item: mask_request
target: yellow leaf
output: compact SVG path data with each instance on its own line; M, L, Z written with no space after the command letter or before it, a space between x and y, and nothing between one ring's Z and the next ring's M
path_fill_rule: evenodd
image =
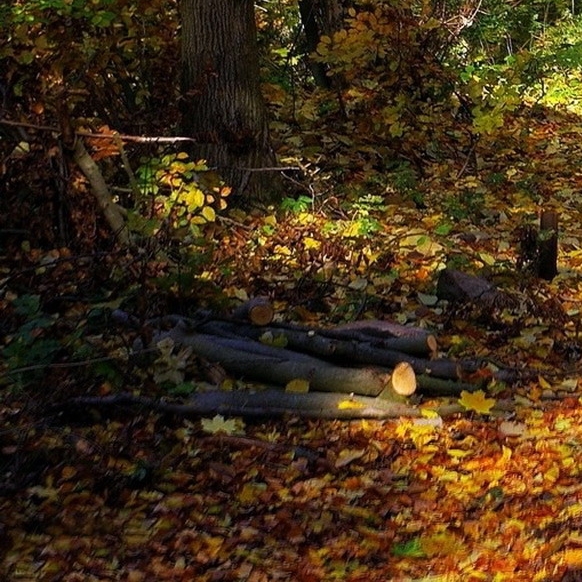
M555 466L550 468L545 472L544 476L544 480L549 482L551 483L555 483L559 477L560 473L560 471L559 467Z
M319 240L309 237L304 237L303 240L304 247L307 249L316 249L320 248L321 244Z
M290 256L293 254L291 250L286 246L282 245L276 245L274 250L276 254L286 256Z
M353 409L358 409L365 408L365 404L362 403L354 400L342 400L338 405L338 410Z
M208 206L206 206L202 208L201 213L204 218L209 222L214 222L216 218L216 216L215 212L213 208Z
M191 187L181 195L181 200L187 205L190 210L202 207L205 201L204 193L196 187Z
M226 292L230 298L231 297L232 297L244 302L244 301L248 301L249 297L246 290L243 288L231 287L226 290Z
M210 419L203 418L201 421L203 431L212 434L220 433L221 432L227 434L241 434L244 425L241 419L231 419L225 420L222 415L217 415Z
M578 385L578 378L574 377L574 378L567 379L563 381L559 384L560 389L572 392L577 389Z
M479 252L479 257L483 262L484 263L489 266L493 266L495 263L495 258L491 255L490 254L485 252L481 252L480 254Z
M309 392L309 381L303 379L297 378L299 379L294 379L287 383L285 390L286 392L299 393L305 393Z
M360 233L360 224L356 221L357 222L352 222L347 225L341 234L344 237L354 237L359 235Z
M472 451L468 451L460 449L448 449L447 454L448 452L448 455L454 458L462 458L466 456L472 455Z
M439 416L438 412L436 410L430 409L421 409L421 416L425 418L438 418Z
M495 399L486 398L483 390L479 390L473 393L466 391L461 391L461 398L457 401L467 410L471 410L483 414L488 414L495 404Z

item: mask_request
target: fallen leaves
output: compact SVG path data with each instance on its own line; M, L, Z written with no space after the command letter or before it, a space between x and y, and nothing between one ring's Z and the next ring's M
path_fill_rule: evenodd
M29 404L23 400L1 414L5 427L0 455L3 471L0 577L18 580L56 580L65 573L85 579L168 580L346 580L504 580L521 582L559 580L567 569L582 569L582 484L582 408L578 393L579 319L582 285L576 273L582 263L578 176L579 137L554 139L556 128L532 121L525 159L509 147L503 154L479 151L481 171L455 181L452 161L428 166L422 213L410 200L366 209L371 220L346 219L343 205L328 201L341 220L332 219L310 203L301 212L263 217L237 209L226 228L219 223L212 258L203 274L230 298L247 299L258 291L272 293L278 314L319 325L324 317L337 320L387 316L441 331L442 349L450 354L490 358L535 369L538 380L522 385L463 394L452 406L474 414L440 418L425 401L422 418L382 422L285 421L242 424L239 420L220 416L199 421L181 421L151 414L113 420L92 415L60 428L24 419ZM539 195L561 209L564 236L561 240L561 273L549 286L520 281L511 272L501 283L519 298L519 309L469 313L443 304L434 293L434 275L450 260L472 270L486 266L494 276L514 268L516 251L510 228L537 215L537 203L523 185L541 176L552 156L553 175ZM77 293L94 274L87 266L76 281L68 249L40 252L23 245L23 257L43 279L44 295L6 295L0 307L14 310L13 318L39 313L45 296ZM175 385L173 394L187 395L196 386L190 380L189 354L161 343L150 377L135 389L148 389L151 381ZM62 316L20 329L32 339L66 323ZM96 390L116 391L108 369L99 369ZM91 338L96 346L128 354L122 342L107 344L104 335ZM304 379L290 381L288 391L302 393L310 388ZM261 342L284 348L278 335L263 334ZM482 367L470 380L488 382L491 370ZM72 379L62 370L51 385L68 386ZM340 410L361 407L348 396L338 404ZM83 305L73 305L66 313L88 318ZM515 409L505 416L501 403L510 397ZM552 154L567 144L573 157ZM212 379L237 390L237 380ZM551 300L564 304L563 314L552 308ZM147 266L162 275L163 263ZM121 299L99 304L106 309ZM487 179L502 176L498 185Z
M366 451L363 449L343 449L339 454L336 459L334 464L336 468L340 468L348 465L354 461L359 459L363 457Z
M227 436L240 428L235 421L218 417L200 422L183 421L172 427L155 415L145 415L132 420L132 429L140 438L127 440L128 424L117 422L75 428L76 439L95 443L85 453L70 445L67 464L56 471L50 469L11 500L0 500L4 523L14 532L10 549L4 553L3 574L13 580L16 569L33 578L40 570L47 579L73 564L105 580L114 569L127 579L173 580L177 577L209 581L221 571L227 579L248 566L252 575L268 580L275 570L290 580L309 572L319 581L339 576L344 580L421 578L427 574L465 579L535 580L536 572L543 571L551 579L568 567L578 567L582 534L582 487L579 482L579 444L582 440L582 410L572 398L545 411L523 409L513 421L450 419L435 425L418 425L411 421L313 422L267 423L245 427L246 437ZM154 480L137 479L138 459L146 459L154 469ZM58 435L39 432L36 443L67 439L67 430ZM34 524L35 535L23 533ZM217 436L202 437L208 430Z

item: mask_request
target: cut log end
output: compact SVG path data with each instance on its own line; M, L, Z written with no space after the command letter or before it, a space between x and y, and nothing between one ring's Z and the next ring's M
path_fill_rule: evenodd
M402 396L411 396L416 390L417 384L416 379L416 375L412 366L406 362L401 362L395 366L391 376L390 383L393 391Z
M272 322L275 312L272 304L266 297L256 297L244 303L235 310L233 314L236 319L244 319L257 326L265 326Z

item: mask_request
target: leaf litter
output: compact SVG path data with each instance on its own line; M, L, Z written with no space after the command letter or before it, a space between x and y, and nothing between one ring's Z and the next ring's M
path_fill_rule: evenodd
M582 259L582 224L577 194L582 175L573 159L579 159L578 135L544 123L531 129L527 158L510 149L486 164L505 177L505 188L484 195L483 214L452 219L452 199L485 183L479 176L454 177L450 169L436 164L429 176L428 209L420 219L418 209L390 204L378 218L382 228L370 237L362 236L352 223L331 225L325 213L308 212L271 220L239 214L240 234L232 223L215 249L217 269L206 274L231 297L254 296L269 291L281 313L303 322L341 321L379 315L438 330L442 351L457 356L472 354L539 371L535 379L512 388L498 386L498 393L464 394L460 402L466 412L442 419L430 414L431 401L422 403L427 413L422 419L340 422L291 419L246 423L218 417L197 422L143 412L136 415L122 409L103 416L89 412L82 418L37 422L24 391L3 404L0 455L2 470L0 573L8 580L241 580L264 581L473 580L552 581L582 569L582 426L578 359L581 286L578 269ZM550 284L516 279L511 269L492 275L521 300L521 308L490 313L458 311L434 301L434 273L453 261L478 272L515 259L514 225L537 214L539 201L516 186L532 174L544 179L542 200L561 212L560 275ZM186 355L167 352L154 370L159 380L180 382L194 374ZM54 385L65 391L73 380L65 369L48 371ZM122 349L122 338L102 336L93 339L113 351ZM510 412L496 411L491 404L508 397L516 404ZM113 376L95 387L99 394L111 393L117 380ZM39 320L29 333L40 336L54 320ZM158 394L150 379L134 389ZM246 265L225 275L226 265ZM306 387L295 383L289 389L301 392Z

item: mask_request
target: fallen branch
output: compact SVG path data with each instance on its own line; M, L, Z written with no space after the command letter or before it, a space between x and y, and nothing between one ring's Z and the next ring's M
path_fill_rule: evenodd
M337 326L331 329L323 330L323 335L340 339L354 339L358 341L381 341L381 346L389 349L400 350L406 353L430 356L435 356L438 348L436 337L428 331L414 327L401 325L393 322L382 320L362 320Z
M121 208L115 204L110 193L107 185L99 168L86 149L81 139L76 139L73 146L72 153L73 158L89 182L93 193L111 229L117 237L120 243L127 247L130 243L130 237Z
M166 143L189 142L197 143L195 139L188 137L169 137L155 136L151 137L130 135L114 133L99 133L83 131L76 131L76 135L82 137L113 140L118 139L140 143ZM30 123L13 121L2 119L0 125L15 127L59 134L61 134L61 128L53 126L39 125Z

